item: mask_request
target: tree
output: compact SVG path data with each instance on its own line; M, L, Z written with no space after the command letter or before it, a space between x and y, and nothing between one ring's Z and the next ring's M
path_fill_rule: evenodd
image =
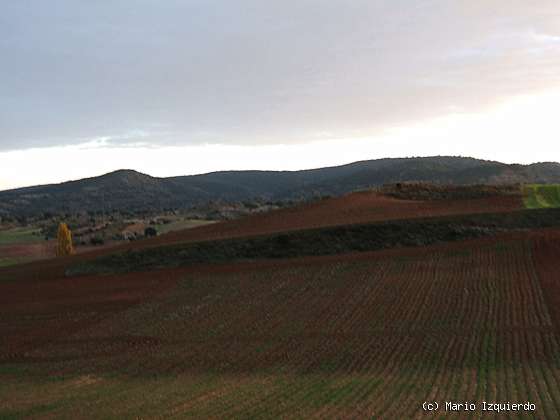
M152 237L157 236L157 231L155 228L151 227L147 227L144 232L144 235L147 237Z
M57 237L57 244L56 255L60 257L74 254L74 249L72 241L72 234L68 226L64 223L60 223L58 228Z
M93 245L102 245L104 244L104 240L102 237L98 236L94 236L90 238L90 244Z

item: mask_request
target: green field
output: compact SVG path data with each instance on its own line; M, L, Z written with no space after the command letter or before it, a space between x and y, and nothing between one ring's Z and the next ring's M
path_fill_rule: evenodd
M158 234L164 234L169 232L178 230L189 229L213 223L215 223L214 221L204 220L200 220L188 219L186 220L181 220L175 221L171 223L157 226L156 229L158 232Z
M18 264L23 262L26 260L22 258L8 258L0 257L0 267L5 267Z
M560 185L558 184L544 185L540 184L524 185L524 201L525 207L529 209L550 208L555 208L560 207Z
M43 241L43 238L41 234L39 229L32 227L25 227L21 228L16 228L0 231L0 245L27 244L31 243L35 243Z

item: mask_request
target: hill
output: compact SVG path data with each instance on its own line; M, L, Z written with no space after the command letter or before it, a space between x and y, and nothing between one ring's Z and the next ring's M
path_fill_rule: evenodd
M509 165L497 162L458 157L386 159L363 161L341 166L299 171L228 171L181 177L157 178L129 170L121 170L101 176L58 184L30 187L0 192L0 215L36 216L45 213L70 213L90 211L157 211L168 208L185 208L204 205L214 200L227 201L256 200L296 200L325 195L340 195L355 190L381 186L388 183L405 182L425 182L461 185L469 184L560 183L560 163L541 163L529 165Z
M177 231L146 241L136 243L131 246L136 247L200 241L262 235L333 226L410 219L467 214L477 214L507 212L523 209L522 194L498 194L488 197L468 199L428 200L424 201L396 199L380 193L368 191L361 191L348 194L277 210L262 213L187 230Z
M145 271L168 267L188 266L199 263L219 263L241 261L256 261L266 259L280 259L313 256L344 254L394 248L427 246L436 243L462 241L467 239L489 237L508 233L512 234L523 230L549 228L560 228L560 211L556 209L542 209L490 214L479 214L404 220L396 220L378 223L356 224L317 229L312 229L261 236L177 244L168 246L144 246L136 250L128 248L124 253L113 249L112 254L69 267L66 275L123 273L133 271Z

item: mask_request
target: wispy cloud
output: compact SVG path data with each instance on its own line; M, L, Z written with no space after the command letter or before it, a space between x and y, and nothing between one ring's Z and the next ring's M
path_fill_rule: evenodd
M535 32L531 33L531 35L534 40L539 43L549 44L556 45L560 45L560 35L553 35L541 33L534 33Z

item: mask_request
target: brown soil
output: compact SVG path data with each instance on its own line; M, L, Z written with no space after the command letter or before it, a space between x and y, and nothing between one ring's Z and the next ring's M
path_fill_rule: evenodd
M254 215L237 220L218 223L187 230L172 232L136 245L153 245L248 236L321 227L392 220L441 216L463 214L507 212L524 208L520 196L499 196L468 200L428 201L401 200L370 192L360 192L301 206Z
M26 244L4 245L0 245L0 257L11 258L18 258L41 259L54 257L55 253L54 242L44 242L46 243Z
M511 400L513 395L504 373L511 370L519 398L537 403L539 416L554 418L559 408L557 355L560 348L548 313L552 302L545 297L554 285L554 256L559 246L560 231L524 232L452 244L341 256L207 266L115 276L65 278L62 274L68 261L83 257L46 261L1 271L0 292L0 364L27 366L39 379L51 373L72 376L71 385L92 384L116 374L145 380L144 393L151 393L155 378L188 378L212 372L214 381L196 397L196 390L178 387L182 391L168 394L159 414L188 414L201 409L205 418L266 417L347 418L377 415L382 418L423 418L419 405L424 399ZM97 409L106 397L93 395L90 406ZM76 392L73 403L77 405L85 398ZM537 274L546 280L541 288ZM59 410L73 410L73 404Z
M534 242L534 254L533 256L538 275L549 310L556 327L560 332L560 232L551 230L545 235L540 235Z
M189 275L220 275L297 268L310 268L341 263L426 257L443 252L460 252L478 247L492 246L498 241L523 241L533 237L538 244L549 243L552 236L560 238L560 231L548 230L541 234L520 232L450 244L440 244L423 248L393 249L373 252L282 260L230 264L196 265L191 267L112 276L87 276L79 278L67 278L64 273L69 264L84 257L77 255L72 257L42 261L0 269L0 323L2 355L0 359L19 357L28 349L40 347L44 344L81 330L132 306L153 298L176 284L178 280ZM545 273L552 280L555 271L548 244L546 248L535 255L544 255L546 264L538 260L539 274ZM24 323L12 323L9 319L23 315L30 320ZM550 287L545 283L543 287Z

